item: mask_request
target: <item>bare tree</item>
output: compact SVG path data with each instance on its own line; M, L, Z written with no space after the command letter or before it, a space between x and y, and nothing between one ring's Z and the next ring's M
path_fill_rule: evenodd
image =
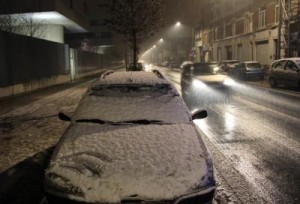
M10 13L11 9L10 5L7 0L1 0L0 3L0 30L8 32L12 32L14 33L18 32L19 28L16 26L17 22L17 18L13 15Z
M40 38L44 38L46 33L46 27L44 26L46 22L44 21L35 19L35 17L33 13L26 13L28 14L24 14L20 17L18 25L22 28L21 33L28 36L33 37Z
M107 26L117 33L122 35L125 40L129 40L132 44L133 60L134 66L137 67L137 60L139 47L138 44L143 40L152 36L157 29L160 21L161 21L162 4L161 0L105 0L106 4L101 5L107 9L107 13L109 17L105 21Z

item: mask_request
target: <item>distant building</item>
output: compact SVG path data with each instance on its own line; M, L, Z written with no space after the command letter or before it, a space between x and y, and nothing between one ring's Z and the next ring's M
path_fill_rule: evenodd
M89 22L86 13L86 6L84 0L29 0L2 0L1 3L0 14L1 12L0 21L0 28L3 30L20 34L28 35L34 37L61 43L65 43L65 33L83 33L89 31Z
M265 65L269 65L274 60L279 57L300 56L300 50L299 34L300 26L300 0L223 0L208 7L210 15L206 17L207 23L199 25L195 28L195 43L196 57L197 61L217 61L235 59L243 61L250 60L256 60ZM279 1L282 1L282 20L280 25L279 23ZM282 28L281 41L280 46L278 46L278 31L279 24ZM280 49L280 56L276 56L278 48Z
M101 7L101 0L18 0L1 0L0 5L0 30L26 35L55 42L68 44L70 48L74 48L86 51L95 52L102 54L107 53L114 44L112 34L104 24L105 13Z

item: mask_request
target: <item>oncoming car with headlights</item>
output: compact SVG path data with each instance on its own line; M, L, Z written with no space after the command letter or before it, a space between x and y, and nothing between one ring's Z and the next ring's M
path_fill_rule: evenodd
M195 63L189 66L185 66L181 75L181 81L182 93L185 99L187 95L192 96L196 96L198 101L215 102L220 100L224 101L224 99L228 100L231 95L233 90L233 86L235 86L236 82L221 70L219 66L215 63Z
M128 203L174 203L178 204L211 203L215 189L215 183L211 158L205 145L193 122L194 119L199 119L207 117L207 112L199 110L191 114L174 86L158 71L148 72L116 72L110 71L101 75L100 79L93 82L81 100L75 112L70 116L60 112L60 118L71 123L57 145L45 174L45 187L49 203Z

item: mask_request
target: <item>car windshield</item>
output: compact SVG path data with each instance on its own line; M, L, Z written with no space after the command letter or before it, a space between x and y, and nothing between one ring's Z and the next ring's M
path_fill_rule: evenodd
M190 123L191 120L189 112L182 98L171 88L170 84L158 84L154 85L136 84L114 84L112 85L97 85L91 88L83 98L78 106L78 108L72 117L72 120L77 122L84 123L113 124L127 123L136 124L165 123L169 124L186 123Z
M259 63L247 63L247 67L250 68L261 68L261 64Z
M219 74L219 67L217 65L213 64L206 64L204 65L195 65L194 68L194 75L215 75Z

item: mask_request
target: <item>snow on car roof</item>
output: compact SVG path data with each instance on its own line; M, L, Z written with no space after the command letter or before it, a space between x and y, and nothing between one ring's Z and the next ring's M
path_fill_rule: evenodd
M51 161L50 168L46 171L46 175L50 176L53 183L61 185L70 185L80 188L84 196L74 196L73 199L88 202L119 203L122 199L131 197L139 199L162 200L173 199L190 192L194 189L202 185L201 182L205 182L205 176L208 170L206 164L206 154L203 146L199 141L197 131L191 123L189 124L157 125L134 125L120 126L85 124L71 128L57 155L56 159ZM57 175L52 178L51 175Z
M92 84L92 86L106 84L146 84L150 85L161 84L170 84L168 83L170 82L165 79L160 77L156 74L152 72L147 72L142 71L138 72L114 72L110 74L106 75L104 75Z

